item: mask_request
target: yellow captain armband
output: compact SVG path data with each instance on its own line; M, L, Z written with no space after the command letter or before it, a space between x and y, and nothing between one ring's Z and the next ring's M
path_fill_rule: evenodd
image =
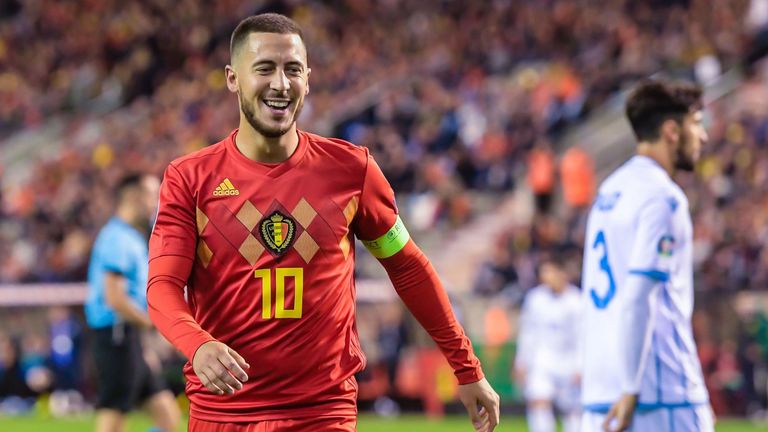
M372 255L378 259L389 258L402 250L410 238L410 236L405 226L399 216L398 216L393 226L383 235L375 240L367 241L363 240L362 242Z

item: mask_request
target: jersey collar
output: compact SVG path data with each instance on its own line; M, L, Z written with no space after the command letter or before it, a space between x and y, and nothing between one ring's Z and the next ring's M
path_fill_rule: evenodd
M252 160L241 153L234 142L239 129L234 129L232 133L227 138L225 144L228 155L238 163L243 166L252 171L274 178L278 177L299 164L303 159L306 153L308 145L308 138L305 133L297 129L296 133L298 134L299 140L297 148L287 160L277 163L265 163Z

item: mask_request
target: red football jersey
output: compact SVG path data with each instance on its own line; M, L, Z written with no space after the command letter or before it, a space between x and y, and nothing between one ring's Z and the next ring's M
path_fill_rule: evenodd
M223 141L172 162L165 172L157 221L150 242L150 259L174 254L195 260L188 282L188 303L195 320L211 335L240 353L251 366L244 388L232 395L213 395L202 385L188 362L184 370L192 417L217 421L254 421L292 416L356 415L356 385L353 375L365 365L355 326L354 235L364 240L378 239L395 225L398 219L393 190L365 148L299 131L299 144L293 155L283 163L269 164L252 161L240 153L234 142L237 129ZM467 342L462 342L462 356L472 357L468 367L480 369Z

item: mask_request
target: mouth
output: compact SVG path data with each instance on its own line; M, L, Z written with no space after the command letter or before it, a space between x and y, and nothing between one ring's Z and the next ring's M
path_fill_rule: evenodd
M272 113L273 115L281 117L286 115L291 104L291 100L287 99L262 99L262 104L266 107L268 111Z

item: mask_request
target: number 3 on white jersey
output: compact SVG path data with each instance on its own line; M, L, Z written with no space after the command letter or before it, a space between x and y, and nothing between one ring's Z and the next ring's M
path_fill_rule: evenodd
M605 309L615 296L616 292L616 286L615 281L610 264L608 260L608 255L607 244L604 233L601 229L597 234L592 246L593 249L597 249L601 246L603 253L600 262L600 270L605 273L608 284L608 289L602 297L594 287L590 288L590 293L592 301L598 309Z

